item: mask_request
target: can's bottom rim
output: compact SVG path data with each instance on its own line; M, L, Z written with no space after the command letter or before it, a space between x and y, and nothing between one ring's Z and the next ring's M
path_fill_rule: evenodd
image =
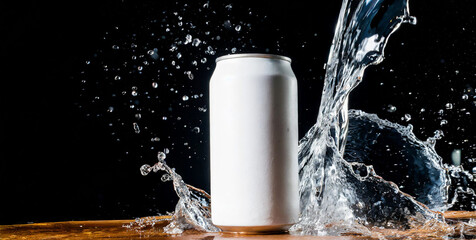
M215 225L219 228L225 232L237 234L244 234L248 235L257 234L270 234L283 233L288 231L289 229L293 224L284 224L280 225L276 225L256 226L231 226Z

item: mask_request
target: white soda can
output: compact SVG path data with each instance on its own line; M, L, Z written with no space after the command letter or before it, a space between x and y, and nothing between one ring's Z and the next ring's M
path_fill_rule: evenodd
M298 220L299 210L298 169L298 129L297 80L291 68L291 59L282 56L266 54L235 54L219 57L216 61L216 68L210 80L210 98L211 202L212 222L224 231L248 233L273 232L285 231Z

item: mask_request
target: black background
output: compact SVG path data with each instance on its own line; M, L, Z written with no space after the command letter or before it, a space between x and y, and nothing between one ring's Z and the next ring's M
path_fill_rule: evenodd
M170 183L160 183L160 175L142 177L138 170L141 165L154 161L142 159L136 149L126 155L124 149L133 148L134 140L117 142L103 120L88 116L88 105L82 104L80 79L76 76L84 67L84 62L100 49L104 34L118 24L132 28L140 26L146 18L152 18L163 10L168 10L185 3L172 1L66 1L58 2L36 1L15 1L15 3L0 3L0 29L1 89L0 134L1 138L0 159L0 224L91 219L121 219L153 215L173 210L176 200ZM475 5L473 0L433 1L410 1L410 13L418 19L418 25L405 25L390 39L384 64L368 68L362 83L351 96L350 107L377 114L383 118L406 125L410 123L414 125L416 135L423 140L432 135L435 130L442 129L446 136L438 143L437 150L448 164L452 149L462 149L465 169L471 169L475 151L474 122L475 109L476 61ZM318 6L311 6L308 1L235 1L233 8L250 8L265 15L286 36L287 46L284 53L293 59L293 68L299 80L300 124L300 137L315 122L324 74L323 66L326 61L340 6L340 1L328 1ZM207 149L201 149L199 158L192 163L178 151L169 162L184 178L186 182L208 190ZM207 148L207 113L196 118L204 118L201 148ZM201 84L207 84L209 71L201 75ZM387 112L389 104L398 107L396 112ZM222 8L226 3L210 3L212 7ZM411 114L412 121L402 120L403 114ZM445 108L446 103L453 103L454 109ZM461 99L469 88L468 100ZM439 125L442 119L449 120L447 125ZM275 29L268 29L270 37Z

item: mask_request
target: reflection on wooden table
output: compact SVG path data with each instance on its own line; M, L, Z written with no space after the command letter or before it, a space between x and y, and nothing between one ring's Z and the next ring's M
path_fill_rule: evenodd
M0 239L27 239L31 240L42 239L101 239L105 238L110 239L187 239L202 240L241 239L245 240L262 239L298 239L302 240L311 239L370 239L366 237L355 235L332 237L302 236L295 236L287 234L253 235L241 235L230 233L205 233L193 230L188 230L180 235L170 235L163 233L162 228L169 222L166 220L169 216L161 216L165 221L158 222L154 227L150 227L142 230L130 229L123 226L134 222L134 220L116 220L94 221L80 221L60 222L8 225L0 225ZM455 226L455 231L454 236L459 238L461 236L468 238L472 238L476 237L476 227L472 227L468 224L464 225L460 222L466 222L470 219L476 219L476 212L454 211L449 211L444 214L448 223ZM459 234L464 227L464 235Z

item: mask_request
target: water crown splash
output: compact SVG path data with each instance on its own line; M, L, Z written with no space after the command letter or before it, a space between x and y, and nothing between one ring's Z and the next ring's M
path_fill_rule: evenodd
M416 23L416 19L409 15L408 0L353 1L344 0L340 13L327 65L326 75L319 113L316 123L299 143L301 214L301 221L290 230L294 233L301 234L333 235L351 231L363 232L361 226L382 227L405 229L420 224L424 224L432 219L443 224L443 217L417 201L412 197L400 191L394 183L385 181L377 175L372 167L357 162L351 163L344 159L349 122L348 99L350 92L361 82L364 71L368 66L380 63L383 59L383 52L389 37L403 23ZM446 193L442 187L435 191L439 199L446 200ZM440 182L446 183L445 175L440 162L439 173ZM353 112L354 119L358 113Z

